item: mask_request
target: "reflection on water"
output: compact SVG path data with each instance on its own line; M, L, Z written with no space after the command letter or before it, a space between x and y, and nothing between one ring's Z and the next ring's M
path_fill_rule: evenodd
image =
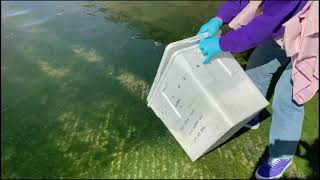
M31 12L31 11L27 9L23 10L11 12L8 12L8 14L4 14L3 18L11 17L27 14Z
M26 23L19 26L17 27L24 28L25 28L41 24L46 22L50 19L48 16L47 18L39 19L35 20L31 22Z
M147 2L119 2L109 2L1 2L2 13L1 60L2 86L1 95L3 100L1 106L2 139L3 155L1 160L4 165L1 172L4 177L13 178L154 178L246 178L252 175L250 171L267 141L265 137L250 132L225 145L196 162L192 163L162 123L146 105L146 97L158 67L166 43L192 34L195 29L186 29L187 25L192 27L198 21L205 21L211 14L202 14L200 19L195 12L201 12L205 5L194 2L158 2L154 8ZM166 24L167 17L161 16L166 9L172 26ZM252 147L242 146L243 142L250 142ZM181 16L185 10L193 16ZM223 167L215 162L224 162ZM145 14L154 12L151 17ZM125 17L132 15L134 20ZM128 8L127 15L122 13ZM212 10L206 9L206 13ZM147 22L144 26L142 22Z

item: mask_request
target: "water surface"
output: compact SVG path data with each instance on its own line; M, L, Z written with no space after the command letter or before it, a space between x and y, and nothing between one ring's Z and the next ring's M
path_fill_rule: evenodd
M29 2L1 2L1 51L1 71L2 77L1 100L1 128L2 162L1 175L8 178L186 178L249 178L266 145L270 118L260 126L259 131L248 131L195 162L190 160L160 120L146 105L146 98L161 59L162 54L167 43L194 35L198 26L212 16L220 3L198 2L141 2ZM311 145L317 137L318 126L317 121L318 113L317 106L318 102L315 98L306 106L308 124L303 128L308 128L308 133L303 134L303 138ZM300 177L311 175L313 171L306 158L297 158L296 163L285 176Z

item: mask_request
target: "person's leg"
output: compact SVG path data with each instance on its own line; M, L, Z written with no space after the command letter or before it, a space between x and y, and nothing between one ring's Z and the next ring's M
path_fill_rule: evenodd
M288 166L292 163L292 159L296 151L297 146L300 139L301 132L303 123L304 111L303 105L299 105L295 103L292 97L292 83L291 79L292 63L289 63L286 69L285 69L276 85L272 105L273 110L272 117L272 121L270 129L269 150L269 159L265 162L260 165L256 172L256 178L280 178Z
M272 105L273 112L272 115L272 121L270 129L270 136L269 155L273 158L285 158L287 159L292 158L296 151L297 146L300 139L304 116L304 105L299 105L293 100L292 95L292 89L293 87L291 79L292 63L290 63L282 74L279 80L276 85Z
M259 46L253 51L249 58L247 63L245 72L257 87L264 96L266 97L267 92L271 82L271 80L274 74L278 69L278 68L287 64L290 60L290 59L286 57L285 51L281 49L281 47L274 41L270 41Z
M273 76L276 71L282 66L286 65L291 59L287 58L285 53L275 41L270 41L259 46L254 50L249 58L246 68L246 73L253 82L264 96L266 97L268 89L270 85ZM257 129L259 126L259 114L249 122L245 127L253 129Z

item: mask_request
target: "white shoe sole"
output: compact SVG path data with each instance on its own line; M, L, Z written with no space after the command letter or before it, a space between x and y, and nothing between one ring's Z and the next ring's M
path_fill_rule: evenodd
M252 129L258 129L260 125L260 123L257 123L257 124L253 126L249 125L248 124L244 125L244 127Z
M271 177L264 177L259 175L258 172L259 168L257 169L255 173L255 177L258 179L280 179L287 168L292 164L293 160L291 160L288 164L279 175Z

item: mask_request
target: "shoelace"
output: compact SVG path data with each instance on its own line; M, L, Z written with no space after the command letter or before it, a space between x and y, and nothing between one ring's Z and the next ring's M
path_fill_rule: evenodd
M276 158L272 159L271 160L269 159L267 163L269 164L267 165L271 165L269 166L273 167L280 162L280 159L277 159Z

